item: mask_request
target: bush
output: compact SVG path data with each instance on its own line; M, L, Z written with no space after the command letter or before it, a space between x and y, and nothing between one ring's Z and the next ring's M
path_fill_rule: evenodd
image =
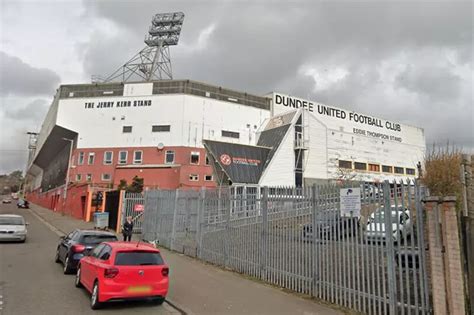
M462 194L461 171L462 150L448 144L444 147L438 147L434 145L431 150L427 151L424 164L425 164L425 170L421 180L428 188L431 196L456 196L458 206L460 203Z

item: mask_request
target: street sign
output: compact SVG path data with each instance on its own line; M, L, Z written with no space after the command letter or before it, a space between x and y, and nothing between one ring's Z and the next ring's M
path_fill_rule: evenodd
M143 212L144 210L144 205L142 204L135 204L134 207L134 211L137 212Z
M340 190L340 209L342 217L360 217L361 205L361 197L360 188L344 188Z

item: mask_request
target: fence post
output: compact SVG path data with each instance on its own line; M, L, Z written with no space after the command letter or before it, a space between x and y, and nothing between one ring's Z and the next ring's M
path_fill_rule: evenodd
M319 269L317 268L319 259L318 254L318 250L319 242L317 241L316 228L316 224L318 203L317 198L319 198L319 191L318 187L315 183L311 188L312 193L311 195L312 201L311 206L312 204L312 220L311 218L312 226L312 255L313 253L312 262L313 260L312 267L312 287L313 285L312 292L314 297L319 297L319 288L317 291L319 280Z
M227 203L226 206L226 213L225 211L226 218L225 229L224 250L224 267L228 267L229 262L229 258L230 236L230 226L231 208L233 199L232 198L232 194L229 194L229 198Z
M174 243L175 239L176 227L176 223L178 207L178 200L179 190L175 190L175 198L173 216L173 220L171 237L170 248L171 250L175 250Z
M260 258L260 277L262 280L266 280L267 260L267 253L268 221L268 187L263 187L262 204L262 230L261 235Z
M456 197L444 197L442 206L443 238L445 242L445 253L444 257L448 308L449 314L466 314L463 270L461 260L461 252L457 214L455 207Z
M474 158L474 155L462 154L461 173L461 182L463 186L463 192L462 190L464 217L462 221L463 237L463 242L465 258L467 291L468 291L468 308L470 308L471 313L474 313L474 185L472 173L472 162Z
M121 223L123 207L124 192L125 191L121 190L119 192L119 197L117 213L116 232L116 233L120 233L121 231Z
M389 314L396 315L397 296L396 287L397 289L396 274L394 263L395 261L394 247L394 243L393 239L390 234L385 230L386 236L385 238L387 250L387 273L388 283L389 305ZM392 226L391 206L390 197L390 186L388 181L384 181L384 207L382 208L384 212L384 224L387 229ZM394 196L396 196L396 183L394 186Z
M434 314L447 314L446 299L446 284L444 268L443 251L444 251L441 236L439 224L439 214L438 209L439 201L439 197L428 197L424 199L427 221L429 248L429 252L431 276L431 286Z
M204 212L204 203L205 189L203 186L200 190L198 198L197 222L196 232L196 239L197 243L196 256L197 258L201 258L201 253L202 233L203 214Z

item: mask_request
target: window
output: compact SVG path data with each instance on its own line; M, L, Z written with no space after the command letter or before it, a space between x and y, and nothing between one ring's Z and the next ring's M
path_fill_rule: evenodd
M404 174L404 168L402 167L394 167L394 172L397 174Z
M392 166L383 165L382 167L382 171L384 172L391 173L393 172L392 167Z
M79 181L77 182L81 181L82 177L82 175L80 174L76 174L76 181Z
M369 167L369 171L376 172L380 172L380 165L374 164L369 164L368 167Z
M193 152L195 151L191 152L191 156L190 163L192 164L194 164L198 165L199 163L199 159L200 153L198 152Z
M231 138L239 139L240 137L239 133L237 132L228 131L222 130L221 133L222 137L226 137Z
M116 241L118 240L116 236L111 235L91 234L86 234L81 237L80 242L85 244L92 245L97 245L103 242L111 242Z
M95 153L91 152L90 154L89 152L88 159L88 164L90 165L94 164L95 157Z
M205 177L205 181L212 181L213 180L213 176L211 175L206 175Z
M406 174L409 175L415 175L415 169L410 168L406 168Z
M104 158L103 163L107 165L108 165L112 164L113 156L113 152L111 151L108 151L104 152Z
M351 161L339 160L339 167L342 168L348 169L352 169L352 163Z
M127 164L128 156L128 151L120 151L119 154L119 159L118 164Z
M115 266L135 266L156 265L163 265L164 262L159 252L135 251L128 251L124 252L118 252L115 257Z
M165 156L165 164L172 164L174 163L175 153L174 151L166 151Z
M86 181L92 181L92 174L87 174L86 177Z
M152 128L152 132L170 132L170 125L153 125Z
M142 151L134 151L134 155L133 164L140 164L142 163L143 153Z
M199 176L195 174L190 174L189 176L189 180L192 181L197 181L199 180Z
M111 179L111 175L106 173L103 173L101 177L102 181L110 181Z
M100 255L99 254L103 249L106 245L104 244L99 244L98 246L94 248L91 254L91 256L96 258Z
M208 156L206 154L205 161L205 165L210 165L210 161Z
M354 168L357 170L367 170L367 165L366 163L356 162L354 164Z
M106 245L105 245L103 249L103 251L102 249L98 255L98 258L101 260L106 260L110 258L110 256L112 249L110 246Z
M78 159L78 165L82 165L84 162L84 156L85 156L84 152L79 152Z
M123 133L131 133L132 131L132 126L123 126Z

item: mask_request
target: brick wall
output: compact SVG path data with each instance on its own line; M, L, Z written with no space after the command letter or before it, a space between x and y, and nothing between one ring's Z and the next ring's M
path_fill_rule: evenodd
M464 285L464 280L461 257L460 236L459 232L458 217L455 207L456 197L447 197L443 198L433 197L429 197L425 199L425 209L427 217L427 230L429 246L429 260L434 314L457 314L462 315L466 313Z

